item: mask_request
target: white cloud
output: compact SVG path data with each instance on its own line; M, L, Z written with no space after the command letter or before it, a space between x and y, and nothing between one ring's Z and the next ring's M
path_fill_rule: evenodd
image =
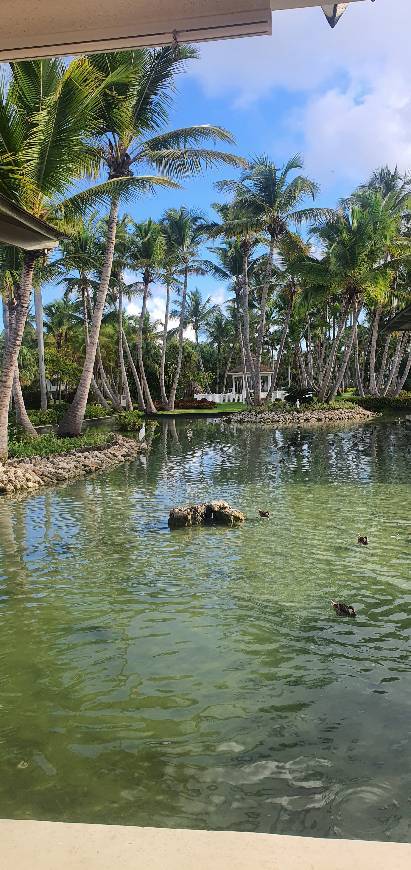
M148 311L152 320L159 322L160 329L164 322L166 303L166 290L161 286L153 285L147 304ZM141 312L141 301L138 300L127 303L126 308L128 314L131 315L139 316ZM192 341L196 340L195 339L194 331L190 325L184 332L184 337ZM175 329L178 325L178 318L169 318L169 329Z
M267 98L274 89L281 89L301 95L303 103L298 112L293 111L286 131L276 129L270 149L273 154L280 144L292 151L302 145L309 171L315 171L322 181L358 180L381 163L397 164L404 169L411 165L411 107L409 65L409 36L411 21L411 0L379 0L374 5L367 1L351 4L335 30L331 31L319 8L280 12L273 15L273 36L269 38L244 39L210 44L203 47L200 63L192 66L192 75L196 76L209 96L231 96L235 108L246 111L251 102ZM267 117L267 121L275 125L276 119Z

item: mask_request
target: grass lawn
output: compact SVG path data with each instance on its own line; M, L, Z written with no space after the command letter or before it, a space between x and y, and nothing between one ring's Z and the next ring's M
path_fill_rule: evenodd
M183 415L187 416L208 415L210 416L219 414L240 412L246 409L245 403L237 403L233 402L229 403L216 404L215 409L176 409L173 411L158 411L155 416L171 416L171 417Z

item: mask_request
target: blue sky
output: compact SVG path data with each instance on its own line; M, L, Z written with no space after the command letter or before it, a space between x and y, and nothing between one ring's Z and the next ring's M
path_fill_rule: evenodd
M350 6L335 30L330 30L320 8L301 9L274 13L272 36L223 41L200 45L200 59L190 63L187 73L178 80L178 90L170 116L170 128L193 123L219 124L229 129L236 139L235 152L245 156L267 153L279 163L296 152L303 154L307 174L319 182L322 189L317 203L331 205L368 177L375 167L385 163L411 169L411 96L409 66L409 34L411 30L411 0L365 0ZM209 211L210 203L218 198L212 182L228 174L222 169L187 183L183 191L165 192L127 208L136 220L160 216L166 208L183 204ZM224 288L208 278L196 282L203 292L221 302L224 298ZM163 290L155 287L150 306L154 317L161 317L163 309ZM57 295L55 288L47 288L45 302Z

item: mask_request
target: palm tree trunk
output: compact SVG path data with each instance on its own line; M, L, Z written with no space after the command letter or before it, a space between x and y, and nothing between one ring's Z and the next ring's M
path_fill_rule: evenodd
M359 361L359 352L358 333L357 329L355 339L355 344L354 348L355 354L354 360L355 364L355 377L357 390L359 395L363 398L365 394L364 393L362 374Z
M231 364L232 358L232 352L230 352L224 372L223 382L223 386L222 391L224 395L226 392L226 388L228 373Z
M97 344L95 365L100 376L102 391L99 388L93 375L91 386L96 395L99 390L101 398L99 399L104 407L109 407L109 401L116 411L121 411L121 406L119 398L112 389L107 377L102 360L99 340ZM82 292L83 311L85 334L85 342L87 347L89 339L89 324L88 315L92 320L93 312L87 284L85 285Z
M381 306L376 306L373 322L369 360L369 391L372 396L376 396L378 394L377 387L375 367L376 359L376 349L378 337L380 317L381 317Z
M397 345L388 379L388 380L383 391L383 396L387 396L389 390L393 382L397 376L401 362L402 357L403 337L402 333L397 340Z
M379 373L377 381L377 394L380 395L383 385L385 377L386 367L389 349L391 338L390 334L386 337Z
M114 196L111 202L107 233L105 254L100 284L92 317L89 341L86 351L82 374L75 396L61 422L58 430L60 435L80 435L95 364L97 347L102 319L111 273L114 253L119 204L118 197Z
M37 438L38 434L35 428L29 419L25 405L20 382L18 362L17 362L14 374L12 392L16 416L16 422L24 431L29 437Z
M249 253L248 249L245 249L243 253L243 265L242 288L242 306L243 328L243 341L247 364L248 365L250 374L254 374L254 364L251 352L250 339L249 301L248 261Z
M184 327L185 321L186 301L188 285L188 268L186 265L184 272L184 277L182 294L180 315L178 333L178 356L176 369L169 397L168 406L168 410L174 410L175 400L181 370L183 353L183 347Z
M34 287L34 298L35 316L37 341L39 372L39 378L41 402L41 410L47 410L47 389L45 367L44 344L43 306L42 301L41 287Z
M271 400L275 387L276 387L279 370L283 355L285 343L287 337L292 311L292 300L291 300L288 308L286 317L281 336L280 343L274 367L274 371L272 376L270 389L267 397L267 401Z
M168 399L165 387L165 373L166 353L169 317L170 297L170 285L167 281L166 288L166 302L163 333L160 366L160 388L161 400L164 406L166 407L168 403Z
M120 370L121 376L122 388L124 391L126 399L126 410L133 410L133 408L124 360L123 345L123 295L121 286L119 290L118 307L118 349Z
M28 416L21 388L18 363L17 362L13 380L12 395L16 416L16 422L30 437L37 437L37 433ZM8 307L3 298L2 302L3 306L3 314L4 336L6 342L10 324Z
M87 347L89 339L89 331L86 289L83 286L82 293L82 297L83 317L84 325L85 347ZM106 400L97 383L93 374L91 384L91 388L97 400L102 406L108 410L110 409L110 405Z
M129 345L125 334L123 330L123 341L128 361L135 383L137 391L138 397L138 406L139 410L144 411L146 410L146 407L143 393L140 381L129 346Z
M137 353L140 372L140 377L143 390L146 400L146 409L147 413L155 413L156 409L152 399L145 372L143 357L143 330L147 308L147 302L149 283L147 279L145 279L143 285L144 286L142 304L137 342Z
M247 406L251 404L251 399L248 382L247 371L247 364L246 355L241 324L241 320L239 318L238 325L239 339L241 352L242 364L243 376L243 380L246 402Z
M398 397L404 386L406 382L411 369L411 346L408 355L408 359L405 366L402 376L398 379L396 388L394 394L395 397Z
M346 322L348 310L348 303L344 302L343 309L338 324L337 330L334 329L335 334L332 343L328 361L320 387L319 397L319 401L323 402L327 393L333 370L337 353L339 343Z
M311 329L309 319L307 323L306 344L307 350L308 380L308 386L313 390L314 380L314 368L313 361L312 344Z
M27 251L24 256L24 262L20 287L18 292L12 326L8 331L4 349L0 379L0 460L7 458L8 438L8 416L15 371L22 340L29 307L34 266L37 258L42 254L38 251Z
M254 404L258 406L261 402L261 359L265 333L266 319L266 314L268 295L272 273L273 259L275 243L271 237L268 255L266 273L261 296L259 323L257 337L256 352L254 372Z
M301 350L300 342L299 341L295 343L295 354L297 365L300 375L300 384L302 389L305 390L307 389L307 376L306 371L305 364Z
M353 305L352 314L352 324L350 336L346 344L345 350L342 362L334 383L330 396L329 401L334 401L335 398L345 375L347 367L357 333L357 324L361 306L360 303Z

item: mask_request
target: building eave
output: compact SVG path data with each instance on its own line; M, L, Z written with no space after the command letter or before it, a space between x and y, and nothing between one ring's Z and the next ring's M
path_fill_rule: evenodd
M384 331L386 333L390 333L400 331L411 331L411 305L409 305L390 320L386 325Z
M61 233L47 223L35 217L0 194L0 243L9 244L27 250L49 250L56 247L62 237Z

